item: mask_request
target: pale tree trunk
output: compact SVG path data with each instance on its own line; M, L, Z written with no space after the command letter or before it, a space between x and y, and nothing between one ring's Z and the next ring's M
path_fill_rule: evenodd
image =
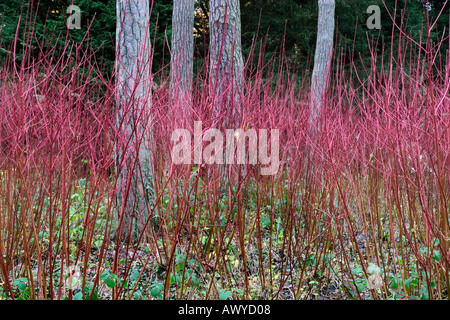
M210 53L210 76L212 88L216 90L211 94L216 98L215 102L217 109L225 106L234 110L227 110L234 114L240 113L238 100L243 86L243 69L244 65L243 61L241 43L241 28L240 5L239 0L209 0L209 11Z
M314 128L313 131L318 131L318 125L316 122L320 114L330 77L330 70L333 46L335 19L335 0L318 0L319 10L317 36L314 61L314 67L311 82L311 91L309 124Z
M171 55L170 78L170 89L172 102L175 103L175 118L179 121L183 120L190 122L192 102L191 100L192 90L193 69L194 35L193 31L194 25L194 0L174 0L173 6L172 23Z
M118 109L116 124L120 137L116 158L117 189L116 196L116 207L117 217L114 237L124 240L136 240L143 231L143 226L147 218L152 198L151 193L153 189L151 151L149 147L151 140L151 132L149 126L150 117L149 112L151 105L151 59L149 25L149 0L116 0L117 13L116 44L116 101Z

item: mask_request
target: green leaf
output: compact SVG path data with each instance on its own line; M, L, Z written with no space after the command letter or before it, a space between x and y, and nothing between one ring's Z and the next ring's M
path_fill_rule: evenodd
M425 294L421 296L420 300L430 300L428 298L428 294Z
M398 283L395 281L393 281L390 286L391 288L395 290L396 289L398 288Z
M76 295L75 293L74 300L82 300L82 292L78 292Z
M432 259L437 260L435 261L440 261L441 257L441 255L440 251L436 250L434 250L433 253Z
M107 286L110 288L114 288L116 285L115 279L114 281L112 278L108 278L106 282Z
M222 289L221 291L220 289L219 299L222 300L226 300L230 297L232 296L232 292L228 291Z
M194 274L191 279L191 283L193 287L196 287L200 285L200 278L198 277Z
M19 282L18 285L19 290L23 291L24 290L27 288L27 284L23 282Z
M132 272L130 277L132 281L136 281L138 279L140 272L138 270L134 269Z
M409 286L412 281L412 278L408 278L410 279L405 280L404 284L407 288Z
M364 291L365 287L367 287L367 280L365 279L357 279L356 281L356 285L359 291Z
M436 237L434 244L434 246L438 246L440 243L439 239L437 238Z
M112 273L110 273L109 276L114 279L118 279L118 276L116 274Z
M158 298L162 297L161 293L159 292L158 288L154 287L155 288L152 288L150 292L153 297Z
M105 271L100 277L101 280L105 280L108 279L110 274L109 271Z
M90 299L90 300L98 300L98 297L97 290L95 290ZM86 300L88 300L89 298L89 294L87 297L86 295Z
M428 290L427 287L426 288L425 286L421 288L420 291L421 295L420 299L423 300L429 300Z

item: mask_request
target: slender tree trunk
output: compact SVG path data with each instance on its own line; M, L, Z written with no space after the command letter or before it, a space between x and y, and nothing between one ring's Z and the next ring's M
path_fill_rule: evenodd
M329 82L330 70L333 47L335 17L335 0L318 0L319 9L317 37L316 44L314 62L314 66L311 83L311 102L309 122L317 131L318 129L316 122L320 114L323 102Z
M194 25L194 0L174 0L173 8L172 23L171 55L170 80L171 99L176 105L177 119L184 119L189 121L190 117L193 71L193 63L194 35L193 31Z
M210 43L210 76L212 87L216 89L212 96L218 97L215 102L219 109L225 105L230 108L233 113L240 112L239 107L238 100L243 84L243 69L244 65L243 61L241 43L241 28L240 5L239 0L209 0L209 8L210 12L209 17Z
M148 209L152 198L150 193L153 189L152 176L152 164L149 143L151 139L151 132L149 128L151 97L151 60L149 27L149 0L117 0L116 59L116 101L118 109L116 123L120 137L116 161L117 186L118 190L116 194L116 207L117 215L115 237L124 240L136 240L143 229L143 225L148 215Z

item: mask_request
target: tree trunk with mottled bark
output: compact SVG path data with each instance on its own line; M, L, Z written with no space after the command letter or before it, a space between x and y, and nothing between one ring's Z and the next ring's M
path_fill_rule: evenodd
M191 113L191 98L192 90L193 68L194 32L193 33L194 23L194 0L174 0L172 19L171 59L170 74L170 85L171 99L176 105L176 116L178 120L184 119L189 121Z
M116 43L116 101L118 110L116 121L116 126L120 135L116 157L117 190L116 195L116 228L114 237L124 240L136 240L142 232L152 204L153 174L150 148L151 138L151 131L149 127L150 117L149 111L151 106L151 85L152 81L150 65L151 59L149 24L149 0L117 0L116 4L117 12Z
M210 76L212 88L216 88L212 95L216 97L216 104L219 109L225 105L229 108L233 108L232 113L240 112L238 100L243 86L243 69L244 65L242 56L240 4L239 0L209 0L209 7L210 53ZM226 90L227 94L223 94Z
M314 62L314 67L312 75L311 84L310 114L309 121L310 125L317 129L317 124L315 123L320 114L323 102L329 82L331 61L332 57L335 19L335 0L318 0L319 9L317 37L316 44Z

